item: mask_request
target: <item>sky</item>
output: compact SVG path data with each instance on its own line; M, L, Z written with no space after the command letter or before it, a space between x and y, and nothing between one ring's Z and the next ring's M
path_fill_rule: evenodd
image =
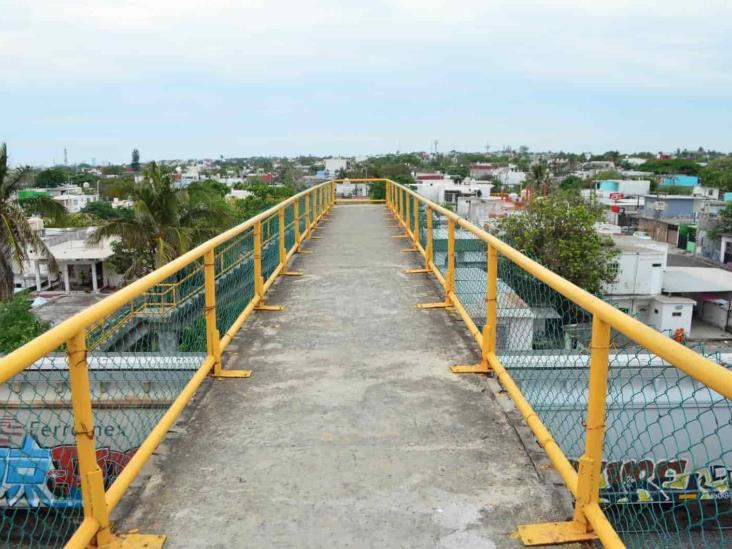
M67 147L69 162L128 162L133 148L139 148L143 160L271 155L361 155L430 149L436 139L438 150L496 150L508 145L546 151L668 151L680 148L732 150L732 2L721 0L645 2L641 0L391 0L289 1L211 0L0 0L0 141L7 142L12 164L60 164Z

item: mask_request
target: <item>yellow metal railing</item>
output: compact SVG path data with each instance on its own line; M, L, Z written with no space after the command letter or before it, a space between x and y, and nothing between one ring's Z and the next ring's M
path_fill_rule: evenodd
M282 308L264 304L264 295L280 275L298 274L287 270L288 262L335 204L335 182L329 181L313 187L283 201L274 207L219 235L63 322L27 344L0 359L0 383L5 383L44 357L65 345L67 357L76 450L84 516L80 525L66 545L70 548L86 547L90 542L102 547L113 541L109 516L203 381L210 375L217 378L234 377L248 377L249 371L223 370L220 356L236 333L254 310L278 310ZM203 262L205 305L206 354L201 365L145 439L111 485L105 490L104 475L97 462L92 395L89 374L87 337L90 331L116 312L128 307L127 312L114 322L116 326L147 307L175 306L190 295L175 295L180 284L165 282L191 265L199 265ZM236 265L225 265L223 258L227 250L227 243L243 235L253 238L253 250L238 257L237 262L252 259L254 272L254 295L222 337L217 326L216 278ZM263 274L263 247L278 238L278 265L265 281ZM286 234L294 227L294 238L291 246L286 246ZM286 225L285 212L290 208L295 218ZM200 273L200 267L196 267L187 277ZM216 269L216 256L221 257ZM304 211L299 207L304 201ZM216 254L217 247L224 248Z
M423 308L452 307L459 313L481 350L481 362L473 366L458 366L451 368L455 372L493 373L511 398L575 500L575 509L572 521L519 526L519 533L524 543L531 545L570 542L598 538L606 547L617 548L625 546L600 506L600 482L606 414L606 398L608 387L609 353L611 330L616 330L635 343L660 357L674 367L728 399L732 399L732 372L622 312L547 269L497 238L447 209L427 199L405 186L389 181L387 185L387 205L414 246L410 251L417 251L424 257L424 268L408 271L433 273L444 290L444 302L418 305ZM499 256L517 266L592 315L588 397L585 431L585 446L577 471L497 356L496 348L498 266ZM455 232L457 226L485 242L486 249L486 321L481 332L457 295L455 284ZM447 266L444 274L434 262L433 215L439 215L447 219ZM426 229L424 246L420 241L419 204L424 208Z

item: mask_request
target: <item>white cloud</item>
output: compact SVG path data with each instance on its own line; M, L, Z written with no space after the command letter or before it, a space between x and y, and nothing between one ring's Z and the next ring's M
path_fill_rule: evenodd
M466 56L497 78L523 77L552 82L570 82L624 86L666 87L671 79L675 87L728 86L732 83L729 56L732 6L726 1L711 0L702 11L697 4L672 0L652 3L629 0L491 1L403 0L368 2L319 0L312 2L152 0L0 1L0 66L4 68L5 84L20 87L47 84L63 79L67 85L110 84L147 79L150 74L224 75L234 79L250 77L286 78L290 74L341 72L395 68L438 55L452 56L456 64Z

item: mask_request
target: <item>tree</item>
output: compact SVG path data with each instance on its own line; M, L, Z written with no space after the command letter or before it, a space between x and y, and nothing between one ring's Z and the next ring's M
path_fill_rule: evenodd
M35 186L42 188L50 188L65 185L68 181L67 173L61 168L57 167L43 170L37 174L35 181Z
M563 179L560 184L559 187L560 190L567 191L576 192L582 189L583 185L583 180L579 177L574 175L570 175Z
M584 201L579 195L563 192L557 192L548 197L538 197L529 202L523 214L503 217L498 224L498 232L508 243L554 272L592 293L598 293L604 283L612 283L616 275L614 259L618 252L610 243L595 230L594 224L602 219L604 214L603 207L597 203Z
M707 187L717 188L724 191L732 191L732 156L726 156L710 161L707 166L703 168L700 174L702 184Z
M545 190L548 182L548 172L546 164L542 162L531 164L527 180L527 187L531 188L536 191L543 189Z
M133 149L132 154L132 160L130 165L131 169L135 172L139 172L140 168L140 154L138 149Z
M48 329L49 325L39 320L30 310L30 301L25 291L14 296L6 302L0 304L0 325L2 329L0 333L0 354L9 353L41 334Z
M708 232L709 237L713 239L717 239L723 235L726 234L732 233L732 204L727 204L724 209L719 212L717 224L710 230Z
M89 240L92 245L106 238L118 238L116 249L119 253L114 265L129 279L141 276L183 254L194 246L230 226L232 218L228 209L222 205L223 201L207 200L202 195L192 202L187 190L174 187L172 176L152 161L145 168L143 181L132 188L133 210L132 219L113 219L97 228Z
M123 220L134 221L134 211L130 208L114 208L109 202L101 201L96 201L87 204L81 211L80 213L89 215L96 219L105 221L114 220Z
M13 197L18 190L20 182L27 173L28 168L9 170L6 144L2 143L0 147L0 301L5 301L13 295L14 287L13 265L21 265L28 257L28 252L31 248L47 259L49 263L49 269L56 269L54 260L45 244L31 226L21 205ZM40 196L35 203L46 205L49 198Z

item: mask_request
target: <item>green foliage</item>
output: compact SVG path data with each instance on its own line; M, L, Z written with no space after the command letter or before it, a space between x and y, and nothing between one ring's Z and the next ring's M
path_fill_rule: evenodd
M69 178L65 170L59 167L51 168L40 171L36 176L35 181L35 186L42 188L48 188L57 187L68 183Z
M134 211L130 208L113 208L111 203L103 201L95 201L87 204L81 211L82 214L88 215L95 219L107 221L112 220L121 220L132 221L134 218Z
M611 180L623 179L622 175L619 171L615 170L603 170L598 172L593 179L596 181Z
M603 208L600 204L586 202L576 194L557 192L548 197L535 198L528 204L524 213L505 217L499 221L498 230L502 237L519 250L538 261L546 267L592 293L598 293L604 283L610 283L615 279L614 258L618 252L607 240L596 232L594 224L603 218Z
M27 259L27 252L29 248L33 248L48 260L49 268L54 269L56 264L45 244L29 224L27 214L22 205L14 199L29 171L28 167L12 170L8 166L7 147L3 142L0 146L0 302L13 296L14 287L13 264L20 264ZM33 198L34 207L53 207L51 199L45 196Z
M726 205L724 209L719 212L716 226L709 230L708 233L709 237L713 239L717 239L723 235L732 233L732 203Z
M671 195L691 195L693 192L693 187L689 187L673 185L663 185L656 187L656 191L664 193Z
M121 175L124 171L124 167L115 165L111 165L109 166L105 166L101 167L102 175Z
M133 149L132 154L131 162L130 166L133 171L138 172L139 172L140 168L140 154L138 149Z
M384 182L376 182L370 184L368 189L369 193L369 198L372 200L381 200L385 199L386 195L385 190L386 186Z
M244 221L261 212L266 210L294 194L294 190L288 186L274 186L261 183L250 183L236 187L248 191L252 194L244 199L234 200L235 215L237 222Z
M665 174L699 175L702 167L698 163L691 160L677 158L668 160L650 160L636 168L640 171L650 172L658 175Z
M559 186L559 190L576 192L583 188L583 179L577 176L571 175L563 179Z
M105 179L100 181L99 186L99 190L100 198L111 201L115 198L120 199L126 199L131 196L132 193L135 186L134 180L126 178L116 178L114 179Z
M2 329L0 333L0 353L9 353L38 336L49 328L48 324L40 321L30 310L30 300L26 292L16 294L6 302L0 302L0 325Z
M707 166L702 169L700 176L702 184L707 187L717 188L723 191L732 191L732 156L718 158L709 162Z
M132 217L111 219L97 229L90 239L93 244L105 238L114 237L120 240L116 250L115 268L129 279L143 275L155 268L160 267L200 243L229 227L233 222L231 210L223 197L202 185L194 190L192 197L186 189L176 189L171 174L152 162L145 167L143 182L132 186L131 195L134 204Z

